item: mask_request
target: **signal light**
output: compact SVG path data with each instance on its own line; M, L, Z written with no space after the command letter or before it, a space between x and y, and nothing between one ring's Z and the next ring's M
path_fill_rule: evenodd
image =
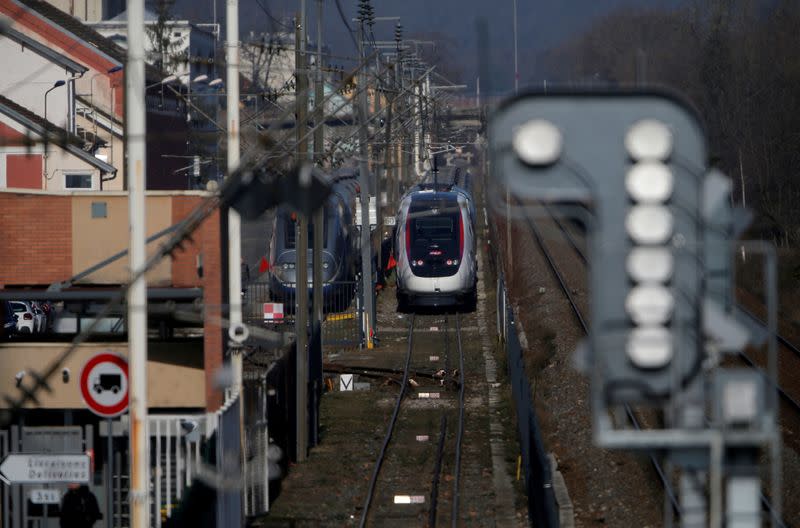
M636 247L631 250L626 260L626 270L633 280L637 282L666 282L671 278L673 271L674 264L672 254L667 248L661 247Z
M637 324L666 324L671 317L674 306L674 300L670 291L665 287L657 283L639 285L633 288L628 295L625 303L627 312L633 321Z
M636 161L652 160L663 161L669 157L672 151L673 143L672 133L666 125L659 121L651 119L644 119L636 123L631 127L626 135L624 140L626 149L630 156Z
M637 205L632 208L627 215L625 223L626 229L629 235L635 243L644 244L660 244L665 243L672 234L673 228L673 218L668 208L660 205Z
M519 127L515 132L512 142L514 150L519 158L525 163L531 165L548 165L557 161L560 156L563 141L559 129L550 122L543 120L532 120Z
M626 188L630 196L639 203L658 203L663 202L670 198L673 190L674 177L672 173L666 165L656 162L646 161L634 165L628 173L625 182Z
M642 369L657 369L662 368L669 364L673 355L672 338L671 334L666 328L659 326L646 326L633 329L630 334L626 347L627 356L635 366Z

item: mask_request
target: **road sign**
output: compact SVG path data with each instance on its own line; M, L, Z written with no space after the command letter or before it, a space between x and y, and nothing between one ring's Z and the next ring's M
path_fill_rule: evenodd
M61 497L60 491L57 489L33 489L29 494L30 501L34 504L59 504Z
M90 410L99 416L109 418L120 415L128 409L128 367L126 359L115 354L109 353L101 353L91 358L83 367L80 377L80 387L83 399Z
M90 482L90 462L89 455L83 454L57 455L35 454L9 454L0 465L0 477L7 482L15 484L34 483Z

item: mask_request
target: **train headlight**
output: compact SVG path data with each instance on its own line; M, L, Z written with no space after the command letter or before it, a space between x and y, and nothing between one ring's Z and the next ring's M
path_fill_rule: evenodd
M289 265L288 263L284 263L282 266L282 267L284 270L288 270L289 269Z
M657 326L655 327L640 327L632 330L627 341L626 350L628 357L635 366L642 369L656 369L665 367L671 361L673 353L672 338L671 333L664 327Z
M628 130L624 141L626 150L633 159L637 161L648 160L662 161L668 158L672 152L673 142L672 133L665 123L652 119L644 119L636 123Z
M548 121L537 119L528 122L520 126L515 132L512 141L513 148L518 157L525 163L531 165L548 165L557 161L560 156L563 142L561 133L557 127Z
M329 267L329 263L324 261L322 265L323 269L328 269Z

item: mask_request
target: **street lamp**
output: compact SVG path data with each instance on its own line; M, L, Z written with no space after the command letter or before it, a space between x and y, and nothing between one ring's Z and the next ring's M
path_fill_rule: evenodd
M44 115L45 127L47 126L47 97L49 93L53 90L66 84L65 80L57 80L52 87L45 92L44 97ZM45 136L44 163L44 176L47 180L48 176L47 167L48 149L49 147L47 139L48 139L49 132L46 128L44 132Z

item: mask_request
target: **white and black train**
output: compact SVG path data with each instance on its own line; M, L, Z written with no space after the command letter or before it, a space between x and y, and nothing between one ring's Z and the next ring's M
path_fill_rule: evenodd
M424 184L414 188L402 198L398 214L395 245L397 256L397 291L398 309L403 311L413 307L453 307L470 311L474 310L477 297L477 272L475 226L475 208L470 194L465 190L454 185Z

